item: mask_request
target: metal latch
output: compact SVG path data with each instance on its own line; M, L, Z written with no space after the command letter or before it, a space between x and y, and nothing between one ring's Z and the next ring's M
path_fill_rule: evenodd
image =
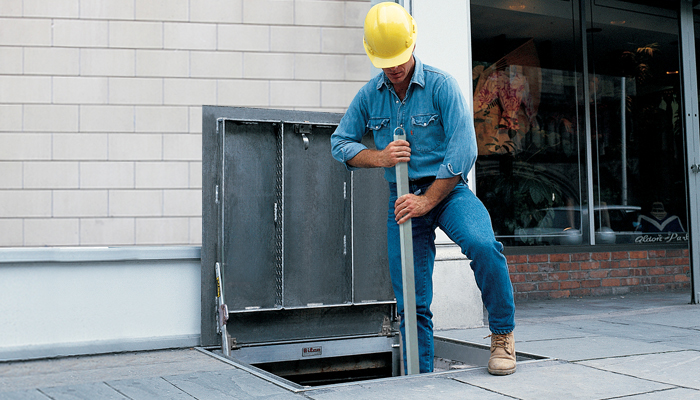
M693 173L697 173L700 172L700 165L696 164L692 164L690 168Z
M310 124L297 124L296 123L295 128L296 133L301 134L304 147L304 150L308 150L310 143L309 137L306 135L310 135L312 132L312 125Z

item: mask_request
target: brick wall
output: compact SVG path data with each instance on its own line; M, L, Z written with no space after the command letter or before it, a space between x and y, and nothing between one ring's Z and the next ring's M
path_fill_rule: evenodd
M0 0L0 246L165 245L201 243L201 105L265 107L343 112L360 86L370 78L370 66L362 46L362 23L370 1L243 0Z
M623 251L562 254L514 255L507 256L511 279L513 284L516 300L527 300L623 294L633 292L646 292L685 289L690 289L690 268L689 253L686 248L676 250L657 250Z

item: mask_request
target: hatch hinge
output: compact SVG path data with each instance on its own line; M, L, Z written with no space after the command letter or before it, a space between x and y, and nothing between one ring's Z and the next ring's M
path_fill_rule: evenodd
M392 327L391 320L388 316L384 316L384 317L380 334L380 336L391 336L392 334Z

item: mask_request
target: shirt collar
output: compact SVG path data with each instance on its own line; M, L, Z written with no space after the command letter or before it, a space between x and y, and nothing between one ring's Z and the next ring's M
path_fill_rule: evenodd
M414 73L413 73L409 87L415 83L416 84L422 87L425 87L425 78L424 74L423 65L419 58L414 55L415 62ZM388 88L391 87L391 82L383 71L381 73L382 77L377 84L376 89L379 90L384 86Z

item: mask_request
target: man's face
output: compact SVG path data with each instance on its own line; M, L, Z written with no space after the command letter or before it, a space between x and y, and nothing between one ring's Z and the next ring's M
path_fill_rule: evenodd
M382 69L391 82L395 85L399 85L404 82L410 84L411 74L415 62L412 55L411 58L405 63L394 67L386 68Z

